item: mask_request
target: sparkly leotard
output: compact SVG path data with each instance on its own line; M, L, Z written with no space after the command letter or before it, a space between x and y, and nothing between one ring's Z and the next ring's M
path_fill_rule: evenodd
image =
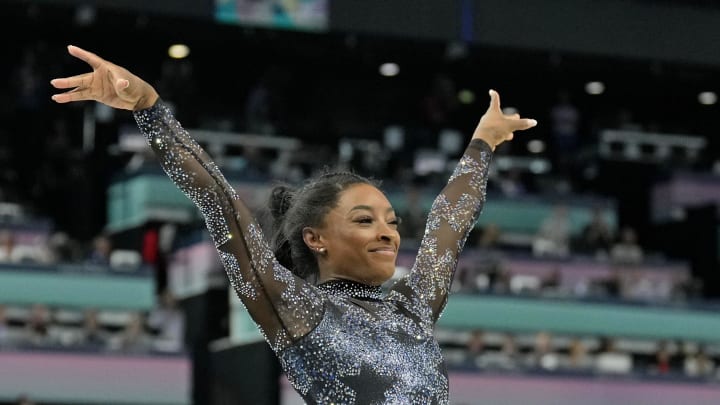
M488 145L480 140L472 140L446 186L433 203L416 261L409 274L398 282L384 295L378 287L349 282L335 281L315 286L297 277L277 262L257 222L210 158L182 127L162 100L151 108L133 113L137 124L158 156L163 168L172 180L197 206L202 214L234 289L279 359L290 382L308 404L448 404L448 379L440 348L433 335L433 328L445 305L458 257L483 205L488 168L492 153Z

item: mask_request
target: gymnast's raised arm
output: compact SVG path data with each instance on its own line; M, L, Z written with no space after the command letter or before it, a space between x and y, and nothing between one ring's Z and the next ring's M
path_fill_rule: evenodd
M274 350L281 350L312 330L321 319L323 308L323 299L314 286L299 278L279 264L267 243L261 229L249 210L207 154L174 117L153 87L127 70L79 47L69 46L67 52L88 64L93 71L70 77L53 79L51 85L67 91L51 96L58 103L85 101L96 101L114 108L132 111L139 128L158 157L163 168L173 182L194 202L201 212L236 293L242 301Z

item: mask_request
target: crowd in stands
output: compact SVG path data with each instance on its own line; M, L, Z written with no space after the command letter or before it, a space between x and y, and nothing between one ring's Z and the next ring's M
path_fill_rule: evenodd
M669 262L678 265L667 268L668 261L660 256L649 260L632 227L623 227L616 232L596 214L578 235L569 232L565 207L559 205L544 222L524 249L515 244L509 246L503 243L502 231L495 223L477 230L467 249L470 259L461 260L452 290L463 293L515 294L541 297L640 301L657 304L683 303L702 299L702 281L692 275L688 262ZM516 260L534 260L554 270L541 272L523 272L513 268ZM594 274L588 268L598 267L606 269L602 275ZM572 282L564 282L563 277L572 277ZM649 276L647 272L654 273L656 277Z
M149 311L132 311L112 309L55 307L40 303L29 306L0 304L0 349L29 350L75 350L98 353L143 354L182 353L184 349L185 316L172 295L166 290L158 300L157 307Z
M653 339L627 338L611 336L582 336L553 334L546 331L523 333L475 329L471 331L441 331L437 334L451 367L496 372L535 372L613 376L630 376L680 378L714 381L720 381L720 346L715 343Z

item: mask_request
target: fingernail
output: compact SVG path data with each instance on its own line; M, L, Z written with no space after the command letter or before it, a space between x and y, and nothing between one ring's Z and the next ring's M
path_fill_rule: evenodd
M535 126L537 125L537 121L534 119L530 119L530 124L531 126Z

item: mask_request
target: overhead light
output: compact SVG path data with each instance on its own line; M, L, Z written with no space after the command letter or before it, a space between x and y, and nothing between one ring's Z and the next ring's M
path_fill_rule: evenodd
M176 59L182 59L188 56L190 52L189 46L182 44L173 44L168 49L168 54L171 58Z
M475 98L475 94L471 90L465 89L463 89L458 92L458 97L459 101L463 104L470 104L474 102Z
M585 84L585 90L588 94L593 95L599 95L605 92L605 86L603 82L597 81L592 81Z
M544 159L533 159L533 160L528 167L530 171L531 172L537 174L541 174L549 172L550 168L550 165L548 161Z
M399 65L395 63L383 63L379 68L379 70L380 74L386 77L390 77L398 75L400 70Z
M709 91L705 91L698 94L698 100L700 104L707 105L713 105L717 103L717 95L715 92Z
M545 150L545 144L542 140L536 139L532 140L530 140L527 144L527 148L529 152L536 154L541 153Z
M80 5L75 11L74 20L75 18L75 23L79 26L89 26L95 23L97 15L97 11L95 7L90 5Z

